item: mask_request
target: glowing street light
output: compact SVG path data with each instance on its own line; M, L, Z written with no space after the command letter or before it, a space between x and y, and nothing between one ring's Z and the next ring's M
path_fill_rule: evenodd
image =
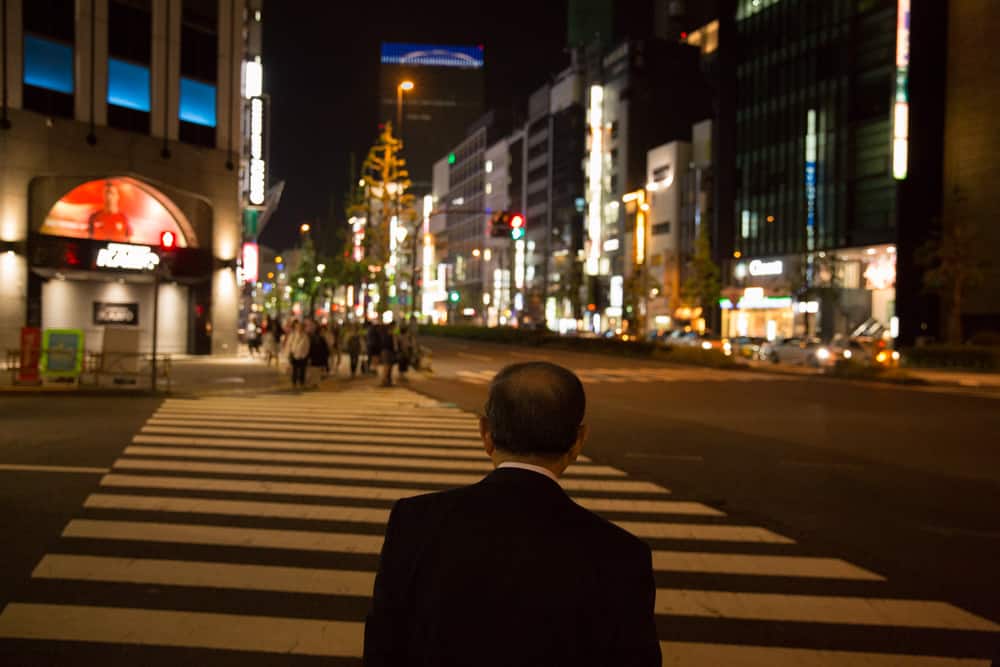
M411 92L415 87L414 83L410 80L404 80L397 85L397 109L396 120L397 134L402 137L402 130L403 116L402 112L403 100L403 92Z
M307 223L302 223L299 228L301 234L305 234L309 232L311 228L311 226Z

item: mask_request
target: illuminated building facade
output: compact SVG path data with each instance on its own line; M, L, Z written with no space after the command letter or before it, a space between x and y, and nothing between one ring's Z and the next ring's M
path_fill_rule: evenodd
M723 121L735 129L735 189L731 217L731 255L724 263L723 334L765 336L847 333L871 317L906 341L936 333L936 312L923 290L915 250L927 239L932 217L941 211L941 177L946 3L918 3L907 0L832 0L818 4L791 0L738 0L732 20L735 31L731 44L725 44L725 21L721 49L732 48L735 98L723 111ZM763 288L765 299L746 300L755 307L740 310L740 290ZM770 267L765 274L753 275L760 266Z
M241 251L243 108L243 76L248 22L261 19L247 2L167 0L6 0L0 21L5 34L2 73L6 92L0 130L0 347L18 349L22 327L79 329L84 332L86 350L101 352L106 326L130 326L139 332L139 351L149 353L155 288L159 292L159 352L235 354L237 349L238 261ZM176 244L170 259L157 248L167 232Z
M484 114L485 84L484 71L485 55L482 45L436 45L387 42L381 45L379 81L379 122L391 121L395 126L397 115L397 103L401 103L402 126L395 133L403 139L413 193L420 195L430 192L434 162L462 139L467 128ZM413 89L400 95L398 87L403 80L413 82Z

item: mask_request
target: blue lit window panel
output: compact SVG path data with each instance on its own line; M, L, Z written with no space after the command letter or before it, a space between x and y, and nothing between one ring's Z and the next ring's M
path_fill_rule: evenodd
M427 66L471 68L481 68L484 64L484 50L482 46L464 46L403 43L382 43L381 56L381 64L388 64Z
M73 56L73 49L70 45L26 34L24 38L24 83L33 86L66 94L74 94Z
M182 77L180 81L180 107L179 116L182 121L208 127L216 127L216 86Z
M150 90L150 72L148 67L110 58L108 68L108 92L107 103L114 105L148 113L151 109Z

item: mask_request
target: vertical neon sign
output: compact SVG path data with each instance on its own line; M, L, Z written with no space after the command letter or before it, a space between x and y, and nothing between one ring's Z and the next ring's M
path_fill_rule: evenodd
M906 179L908 171L908 137L909 115L908 90L908 73L910 58L910 32L911 0L898 0L897 12L896 76L893 115L893 132L892 161L893 177L898 180Z
M601 251L601 221L603 142L603 86L595 85L590 88L589 128L590 132L590 143L588 159L588 193L589 197L587 218L588 240L588 249L586 263L586 274L596 276L599 272L599 263Z

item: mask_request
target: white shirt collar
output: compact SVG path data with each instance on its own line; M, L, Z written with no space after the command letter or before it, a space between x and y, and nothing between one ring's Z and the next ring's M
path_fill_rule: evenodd
M511 468L527 470L546 476L558 484L558 479L552 471L544 467L522 462L506 461L497 466L497 469L506 468Z

